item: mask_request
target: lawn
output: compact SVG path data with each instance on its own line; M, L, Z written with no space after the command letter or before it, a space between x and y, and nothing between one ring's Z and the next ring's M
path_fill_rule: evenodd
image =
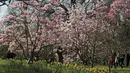
M126 68L118 68L116 69L112 68L112 71L116 73L130 73L130 67Z
M115 68L111 68L112 72L115 73L130 73L130 67L126 67L122 68L121 67L117 67L115 70ZM99 65L101 66L96 66L96 68L104 68L108 70L108 66L105 66L101 65L103 66Z
M99 65L94 67L95 68L89 68L85 66L83 66L76 64L62 64L57 62L49 64L45 63L47 62L42 60L42 61L35 62L34 64L29 64L31 65L27 64L28 63L24 60L25 61L15 60L4 60L0 59L0 73L108 73L108 68L107 66L103 66ZM130 68L119 68L115 69L112 69L112 72L115 73L130 73Z

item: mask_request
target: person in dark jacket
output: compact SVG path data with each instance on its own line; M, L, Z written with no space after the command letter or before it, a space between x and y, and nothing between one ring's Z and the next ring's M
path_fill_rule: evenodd
M118 65L122 68L123 68L125 56L124 54L119 54L118 61Z
M10 51L8 51L6 57L6 58L10 59L14 59L12 58L16 57L16 54Z
M111 69L114 65L114 68L116 68L116 62L115 64L116 56L117 56L115 51L114 54L113 52L109 60L110 65Z
M129 66L130 56L129 52L126 56L126 62L127 60L126 64L127 68Z

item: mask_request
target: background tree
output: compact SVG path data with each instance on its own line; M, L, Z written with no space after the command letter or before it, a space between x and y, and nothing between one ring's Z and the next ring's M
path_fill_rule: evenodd
M54 10L50 7L53 6L53 2L52 4L44 4L33 1L31 2L22 2L21 1L14 3L12 6L12 10L13 10L5 19L6 26L7 28L6 33L10 39L10 43L12 41L14 44L9 46L10 49L12 45L17 47L14 47L18 49L17 46L21 49L23 50L23 55L24 53L25 58L30 58L30 61L28 62L32 61L34 56L35 56L34 52L36 52L36 49L38 54L43 45L52 44L56 43L52 41L56 40L55 39L55 35L53 34L55 31L55 30L52 25L58 25L58 22L60 15L58 17L57 13L60 13L62 14L63 11L56 11L53 13L49 14L49 12L47 15L46 11L47 12ZM54 1L54 6L60 5L59 4L59 3L57 4L56 5ZM52 39L53 39L54 37L54 40L49 40ZM48 17L48 14L50 15ZM16 50L17 49L13 49L14 50ZM42 14L41 12L42 10ZM52 31L54 32L51 32Z

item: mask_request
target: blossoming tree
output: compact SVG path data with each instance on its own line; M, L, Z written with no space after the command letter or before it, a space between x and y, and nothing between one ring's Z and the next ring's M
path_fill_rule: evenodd
M129 13L128 15L129 9L129 0L124 1L120 0L116 0L111 2L109 2L113 4L107 5L107 3L99 2L95 1L97 2L94 7L86 12L84 10L84 3L78 4L79 3L73 5L70 9L68 8L62 3L58 0L54 0L42 1L33 0L29 1L18 1L9 6L10 7L12 11L5 18L4 23L2 22L6 27L6 37L1 39L10 42L10 46L9 49L13 51L15 51L22 48L23 54L26 58L29 58L29 63L33 60L34 56L38 54L46 45L59 45L65 48L71 48L69 49L64 49L68 52L72 52L67 55L73 57L77 57L84 60L84 59L89 57L89 61L91 58L92 65L93 67L93 64L96 59L95 60L95 55L99 55L103 54L102 56L107 53L110 49L110 47L106 47L106 46L110 46L112 44L108 41L116 42L120 42L119 39L116 39L118 30L115 31L115 28L120 26L117 26L117 22L121 21L122 23L127 22L125 23L129 24ZM105 54L102 50L106 51ZM13 46L13 48L18 48L16 49L12 49ZM84 61L88 61L88 58L87 60Z
M3 24L6 26L6 34L9 40L9 42L11 42L10 48L12 49L12 46L16 45L15 46L16 49L18 47L23 50L23 53L25 57L30 59L32 62L35 55L35 54L39 53L39 52L43 47L43 45L51 44L55 44L56 42L56 34L55 32L59 30L59 24L61 20L62 19L61 14L65 13L65 10L58 10L51 8L53 7L55 8L60 5L59 1L49 1L49 3L45 4L44 3L44 2L30 1L18 1L11 5L12 12L7 15ZM37 53L33 53L37 51ZM13 45L12 43L13 41ZM16 50L15 48L14 50Z

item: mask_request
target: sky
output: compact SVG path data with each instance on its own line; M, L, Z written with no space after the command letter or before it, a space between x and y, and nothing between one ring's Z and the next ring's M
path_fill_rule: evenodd
M5 14L6 16L6 14L8 10L8 8L5 4L4 6L0 6L0 21Z

